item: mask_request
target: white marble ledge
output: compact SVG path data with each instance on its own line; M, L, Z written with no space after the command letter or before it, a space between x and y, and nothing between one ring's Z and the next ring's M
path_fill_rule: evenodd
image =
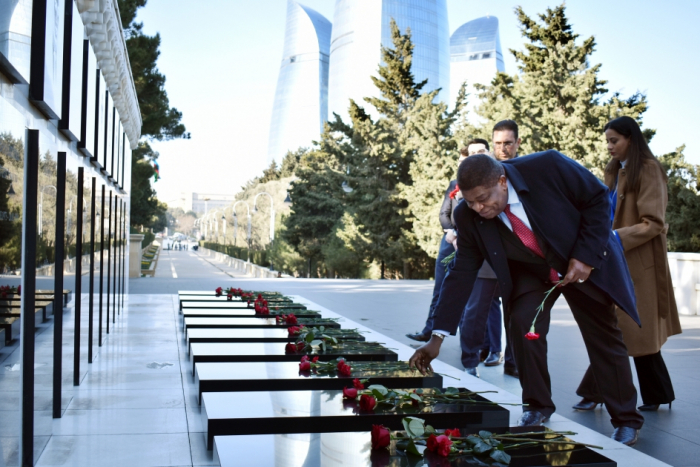
M606 436L555 413L545 425L554 430L563 430L577 432L576 436L569 437L580 442L604 447L600 453L617 462L618 467L670 467L669 465L615 441ZM487 399L503 403L521 403L520 396L508 392L481 379L468 375L462 370L435 359L432 365L434 370L438 373L456 378L443 377L445 386L456 386L463 385L474 391L497 391L492 394L483 394ZM382 342L389 348L397 352L400 360L408 360L416 350L352 320L346 318L301 296L291 295L292 299L312 309L321 311L324 317L339 318L339 322L343 327L356 328L364 334L368 341ZM522 412L521 406L505 406L510 412L510 419L513 426Z

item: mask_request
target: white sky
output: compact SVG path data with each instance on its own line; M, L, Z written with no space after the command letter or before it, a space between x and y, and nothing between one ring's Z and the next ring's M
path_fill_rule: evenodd
M184 113L183 121L193 138L152 144L161 155L159 162L162 179L154 185L162 202L176 201L182 191L232 194L266 166L268 131L284 37L286 0L148 0L147 6L139 11L138 20L143 22L146 34L160 33L162 40L159 68L167 79L166 86L171 105ZM660 2L625 0L570 0L567 5L567 16L581 38L596 36L597 48L591 64L603 63L601 77L609 81L608 88L626 97L639 90L647 94L650 106L644 120L644 126L657 129L657 135L652 142L652 149L658 156L686 143L686 156L693 163L700 164L700 145L693 137L700 98L696 82L700 70L696 49L700 36L697 20L700 16L700 2L695 0ZM513 9L519 3L531 17L560 3L540 0L447 0L451 32L469 20L489 14L499 17L501 41L507 72L515 72L515 62L508 49L522 49L524 44ZM305 4L332 20L335 0L301 0Z

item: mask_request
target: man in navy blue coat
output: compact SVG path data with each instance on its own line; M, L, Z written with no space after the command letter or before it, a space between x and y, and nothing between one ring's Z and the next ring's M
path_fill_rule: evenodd
M555 412L547 364L547 339L551 307L560 295L564 295L579 326L589 355L591 366L614 427L613 439L630 445L635 443L644 419L636 409L637 397L632 378L627 350L617 324L614 303L626 312L639 324L632 282L622 250L611 229L609 218L610 207L606 187L581 165L553 150L501 162L485 155L470 156L461 164L458 173L458 184L466 201L456 208L454 215L458 233L456 258L443 282L430 341L416 351L409 362L424 373L436 357L446 335L455 333L483 260L487 261L496 273L510 327L510 333L522 388L523 412L519 426L540 425ZM546 300L544 310L538 314L536 310L555 281L562 281ZM536 337L530 333L533 320Z

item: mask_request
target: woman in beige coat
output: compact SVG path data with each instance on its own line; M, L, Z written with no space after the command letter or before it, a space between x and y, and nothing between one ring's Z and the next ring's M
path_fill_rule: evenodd
M651 152L636 121L629 117L620 117L609 122L605 127L608 149L612 157L605 170L605 182L611 191L612 227L622 244L635 288L637 307L642 326L638 327L627 314L618 310L618 323L630 356L634 357L643 405L640 410L657 410L661 404L670 404L675 398L670 376L659 350L670 336L681 333L680 325L667 258L665 213L667 202L667 177L663 169ZM602 401L594 378L589 368L576 392L584 399L573 407L578 410L592 410Z

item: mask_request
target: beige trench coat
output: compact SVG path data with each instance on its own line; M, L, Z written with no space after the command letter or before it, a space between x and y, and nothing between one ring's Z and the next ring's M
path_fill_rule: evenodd
M665 222L665 214L668 197L667 192L667 185L657 164L647 161L642 168L640 188L638 192L624 192L627 183L625 169L621 168L618 175L617 203L614 216L613 225L621 240L634 285L638 311L642 325L641 329L623 310L617 309L618 320L629 355L635 357L658 353L668 337L682 333L670 273L667 256L667 236L668 226Z

